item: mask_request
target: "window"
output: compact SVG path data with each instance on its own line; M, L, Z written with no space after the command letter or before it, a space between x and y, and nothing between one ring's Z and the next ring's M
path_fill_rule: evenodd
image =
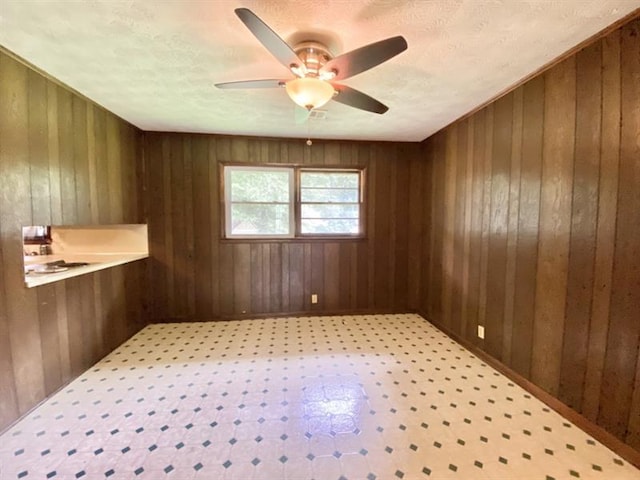
M270 237L289 237L292 231L294 187L293 183L294 171L289 168L232 166L225 166L226 220L226 231L227 237L247 237L251 236Z
M227 238L292 238L315 237L360 237L364 234L363 221L363 169L314 168L295 166L265 166L223 165L225 233Z
M305 234L338 235L357 235L360 231L360 172L334 172L323 170L300 170L300 233Z

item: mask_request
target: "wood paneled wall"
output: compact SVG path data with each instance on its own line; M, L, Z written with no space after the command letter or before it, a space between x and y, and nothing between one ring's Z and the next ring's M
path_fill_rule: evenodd
M316 141L310 149L302 141L189 134L144 133L0 51L0 430L96 361L150 320L193 320L269 314L420 310L435 323L469 341L640 451L640 142L640 21L636 19L469 117L448 127L420 145L410 144ZM367 239L352 241L224 241L220 234L219 163L225 161L367 166ZM137 223L148 221L152 259L32 289L23 287L20 226L31 224ZM485 326L485 340L476 337L478 324ZM311 293L319 294L319 304L310 304Z
M466 119L462 119L424 142L424 155L415 168L425 169L423 220L426 225L421 243L410 250L411 264L421 264L418 286L409 306L419 309L431 320L472 343L638 450L640 449L640 21L637 18ZM477 325L485 325L485 340L477 338Z
M419 144L407 144L316 141L308 148L303 141L190 134L145 133L145 187L150 235L153 319L204 319L274 313L380 311L405 311L408 305L409 271L416 272L408 263L410 236L418 233L410 227L417 218L410 214L408 183L416 193L420 184L410 172L410 158L418 156ZM219 162L292 163L316 165L359 165L367 167L367 239L339 241L221 241L220 216ZM318 294L318 304L310 303L312 293Z
M0 49L0 431L47 396L85 370L144 325L141 281L146 277L144 261L30 289L24 287L21 226L36 224L61 224L138 223L142 221L137 169L141 168L141 132L103 109L49 80Z

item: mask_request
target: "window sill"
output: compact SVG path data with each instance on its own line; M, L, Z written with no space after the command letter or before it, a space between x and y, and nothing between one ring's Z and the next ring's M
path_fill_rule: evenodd
M301 237L279 238L229 238L223 237L220 239L220 243L281 243L337 243L368 242L368 237L334 237L328 236L326 237Z

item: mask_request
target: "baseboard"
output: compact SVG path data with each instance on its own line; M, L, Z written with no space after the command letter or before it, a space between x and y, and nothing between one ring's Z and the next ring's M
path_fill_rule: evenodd
M216 317L198 318L172 317L157 319L152 319L147 323L170 323L193 322L221 321L257 319L276 318L299 317L333 316L354 315L374 315L409 314L418 312L406 309L357 309L355 310L319 310L283 312L259 313L224 315Z
M558 399L493 357L488 354L469 341L430 319L423 311L418 313L435 327L460 344L483 361L501 373L571 422L634 466L640 469L640 452L622 441L604 429L565 404Z
M5 434L21 421L27 417L57 394L67 388L72 383L86 372L112 353L123 344L143 329L147 324L141 324L135 332L131 333L117 346L110 350L103 356L97 359L89 366L78 374L71 376L67 379L59 386L31 407L8 424L0 428L0 436ZM5 477L0 476L0 480Z

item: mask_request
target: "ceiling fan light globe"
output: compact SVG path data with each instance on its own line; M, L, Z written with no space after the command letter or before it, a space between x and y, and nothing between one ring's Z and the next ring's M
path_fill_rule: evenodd
M298 78L288 81L285 87L288 95L298 105L309 110L321 107L327 103L334 95L335 91L332 85L325 81L312 77Z

